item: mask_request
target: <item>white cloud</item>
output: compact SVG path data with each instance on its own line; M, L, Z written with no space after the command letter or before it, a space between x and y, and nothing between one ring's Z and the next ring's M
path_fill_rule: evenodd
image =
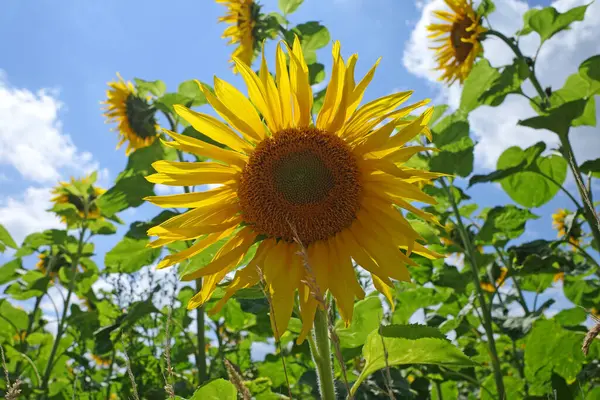
M536 115L525 98L511 94L500 107L481 106L469 115L472 132L479 143L476 147L476 166L487 169L495 169L497 157L507 148L516 145L525 147L543 139L550 147L558 145L557 136L550 132L517 126L518 120L528 118ZM551 86L556 89L561 87L568 76L576 72L580 63L587 58L600 52L600 43L597 39L600 35L600 26L596 22L600 17L600 4L594 3L588 8L584 22L573 23L572 29L560 33L545 43L540 52L536 64L537 75L544 86ZM425 78L441 92L437 103L446 102L453 108L459 107L460 89L458 85L448 88L438 83L439 73L433 71L435 64L432 50L426 50L431 44L427 38L426 26L435 21L431 14L434 10L446 8L443 0L434 0L423 6L421 18L416 25L406 46L404 57L405 67L415 75ZM515 0L497 0L496 10L489 18L493 28L510 36L522 27L523 15L529 8L526 2ZM581 127L572 131L573 145L579 161L597 157L597 150L600 146L600 138L597 134L597 128ZM485 55L494 67L509 64L514 56L509 47L496 38L489 38L484 43ZM520 47L525 55L533 56L539 44L539 37L534 33L520 39ZM583 0L558 0L551 5L563 12L573 7L587 3ZM528 81L524 86L524 91L532 96L535 92Z
M53 214L46 212L51 206L50 198L51 198L50 188L35 188L31 187L26 189L24 194L20 198L8 197L0 197L0 223L5 226L17 243L21 243L25 236L31 233L52 228L58 228L62 226L60 220Z
M79 172L83 171L88 172L97 168L89 152L80 152L73 143L69 135L63 133L58 114L63 105L56 97L55 91L44 89L39 90L35 93L28 90L12 87L8 82L4 73L0 70L0 164L7 164L13 167L26 179L41 183L56 182L61 176L60 170L64 168Z

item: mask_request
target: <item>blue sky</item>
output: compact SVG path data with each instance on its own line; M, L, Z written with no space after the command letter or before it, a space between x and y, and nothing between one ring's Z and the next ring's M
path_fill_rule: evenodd
M89 152L92 157L85 165L96 164L108 173L104 183L109 185L126 163L124 148L115 151L117 137L104 122L100 103L105 97L106 83L114 78L117 71L126 79L137 77L149 80L160 79L166 82L168 90L175 91L180 82L190 79L197 79L211 83L213 75L231 81L244 91L240 78L232 74L228 64L231 50L220 37L225 26L216 22L224 12L224 7L210 0L144 1L107 0L100 2L83 2L79 0L29 2L13 1L4 2L0 20L0 70L4 71L5 85L15 90L26 90L35 93L44 88L53 90L50 95L62 104L57 117L59 134L70 136L77 153ZM374 80L367 92L365 101L395 91L413 89L415 101L424 98L443 99L442 87L405 69L404 56L411 33L422 16L422 4L404 0L306 0L290 18L292 24L316 20L327 26L333 40L341 40L343 56L356 52L360 55L356 75L363 75L379 57L383 57ZM0 207L6 207L8 197L18 202L28 188L43 188L53 186L54 181L25 179L18 169L0 159ZM534 212L542 217L530 223L526 240L556 237L551 228L550 214L558 208L572 206L559 194L552 202ZM495 185L481 185L470 189L469 194L484 207L512 203L507 195ZM161 211L150 205L145 205L134 211L124 212L122 216L127 222L148 219ZM96 240L99 265L104 255L115 243L119 236ZM328 72L330 64L330 45L318 53L319 61L325 64ZM63 179L77 174L77 165L59 169ZM266 12L277 11L277 0L262 0ZM497 1L500 10L503 2L525 4L517 0ZM550 4L542 1L529 1L530 6ZM120 234L128 230L126 225L119 229Z

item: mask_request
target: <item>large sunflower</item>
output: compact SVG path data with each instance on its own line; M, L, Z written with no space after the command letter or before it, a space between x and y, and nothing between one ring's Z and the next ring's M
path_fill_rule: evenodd
M300 43L297 37L289 54L289 71L281 42L276 48L276 75L269 74L264 54L258 76L241 60L233 58L248 88L249 99L230 84L215 77L213 93L200 86L213 108L229 125L209 115L195 112L183 106L175 106L176 112L196 129L228 148L220 148L190 137L166 131L173 140L164 143L170 147L210 158L215 162L184 162L159 161L152 164L157 172L147 178L151 182L174 186L216 184L221 186L203 192L149 197L149 201L161 207L179 207L192 209L148 230L148 235L160 237L150 245L156 247L177 241L197 239L190 248L163 258L158 268L167 267L194 256L222 238L227 240L209 264L198 270L184 274L183 280L204 279L202 289L189 301L188 308L195 308L209 300L217 284L239 265L246 254L256 248L255 254L244 267L236 272L223 297L212 311L217 312L235 292L263 281L273 307L271 319L276 337L283 334L290 320L297 288L303 327L298 341L302 342L311 328L318 303L307 282L316 283L321 294L330 291L346 324L352 320L354 299L365 295L355 276L353 261L372 274L375 287L390 298L391 279L402 281L410 280L406 265L415 265L409 257L412 251L429 258L442 257L415 241L422 240L396 207L401 207L433 222L434 217L409 204L412 200L433 204L436 200L420 191L415 183L436 178L439 174L404 167L403 163L427 148L419 146L405 147L406 143L422 132L429 134L427 123L432 114L432 107L412 121L404 117L429 101L422 101L400 108L413 92L393 93L359 107L364 92L374 75L376 64L357 85L353 74L358 55L352 55L347 62L341 57L339 41L333 44L333 70L322 108L314 123L312 113L313 96Z
M157 123L155 117L156 110L149 104L147 99L139 95L131 82L122 80L124 79L117 73L118 81L108 82L109 88L107 91L107 100L102 103L106 105L104 114L107 118L107 122L116 122L118 125L117 130L119 131L120 139L117 145L117 150L123 143L128 142L126 152L127 155L137 149L149 146L153 143L157 135Z
M473 9L472 0L445 0L446 4L451 8L452 12L440 10L433 13L445 23L431 24L427 28L431 33L428 37L442 44L432 48L436 50L436 61L438 65L437 70L444 71L439 79L451 84L458 79L462 84L470 72L477 56L481 51L480 35L487 30L481 24L481 19Z
M52 192L55 196L51 200L55 205L64 204L69 204L75 207L78 218L96 219L101 218L101 212L95 201L101 195L107 190L91 185L90 177L77 180L73 177L70 182L60 182L58 186L54 188ZM77 185L89 186L85 193L77 193L72 189ZM62 215L61 218L63 222L70 224L74 223L77 218L71 218L66 215ZM86 217L84 206L86 202L89 204Z
M259 13L260 6L252 0L215 0L225 5L229 12L224 16L219 18L219 22L224 22L232 25L224 30L222 37L230 39L228 44L238 45L232 54L232 62L236 71L234 60L236 58L250 66L254 57L257 40L255 36L255 29Z

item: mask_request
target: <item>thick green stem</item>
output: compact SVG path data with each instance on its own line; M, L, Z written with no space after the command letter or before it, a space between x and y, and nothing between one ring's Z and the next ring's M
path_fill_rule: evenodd
M326 311L318 308L315 315L314 328L316 346L315 350L311 345L311 351L313 354L313 359L317 367L317 372L319 380L319 387L321 396L321 400L336 400L335 392L331 353L331 349L328 332L328 316Z
M207 379L207 366L206 357L205 334L205 320L204 305L196 309L197 337L196 343L197 341L196 363L198 370L198 377L199 385L203 384ZM199 291L202 289L202 279L196 279L196 290Z
M108 369L107 374L105 381L107 387L106 388L106 400L110 400L112 384L111 386L111 378L114 366L116 354L116 351L113 347L113 350L111 354L111 361Z
M482 323L486 334L498 396L501 400L505 398L505 391L501 368L495 342L491 319L491 314L484 294L480 284L479 275L479 271L472 244L466 228L463 223L462 218L451 189L447 184L443 177L440 182L446 192L451 204L456 220L457 224L467 255L472 272L472 277L475 288L482 311Z
M588 223L598 247L600 249L600 218L595 211L587 189L581 177L581 172L575 158L573 150L568 137L566 136L560 136L561 144L567 160L574 177L581 197L583 201L583 205L584 215Z
M48 385L50 377L54 364L54 360L61 339L66 330L66 326L65 325L71 298L75 288L77 267L83 251L84 239L87 227L86 223L87 215L87 205L85 205L85 216L82 225L79 238L77 252L72 262L71 269L71 274L68 291L63 307L62 314L58 325L57 332L42 381L41 388L43 392L40 397L42 399L47 399Z

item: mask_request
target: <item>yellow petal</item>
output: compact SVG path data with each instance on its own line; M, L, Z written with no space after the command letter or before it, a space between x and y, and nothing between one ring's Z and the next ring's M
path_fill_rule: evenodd
M207 89L202 86L201 87L207 99L217 113L249 140L256 143L262 141L266 136L265 128L258 114L249 99L233 86L227 82L221 80L215 76L214 79L214 88L216 97Z
M314 321L316 311L318 304L317 300L315 299L314 294L310 291L309 287L302 283L299 288L299 293L300 313L302 320L302 328L296 342L298 345L304 342L305 339L312 329Z
M188 281L209 275L216 274L224 270L230 271L229 270L237 266L256 238L256 234L251 231L251 229L246 227L239 232L226 243L220 251L216 254L214 260L199 270L187 274L180 277L184 281Z
M380 57L373 66L354 89L351 95L348 100L347 105L348 103L346 114L347 116L352 115L359 105L362 99L366 89L371 81L374 75L376 69L381 59Z
M226 237L232 234L234 229L228 229L228 230L207 235L205 238L200 239L190 247L180 252L168 255L157 265L157 269L162 269L170 266L192 257L203 251L209 246Z
M164 208L193 208L207 206L236 196L236 194L229 188L225 186L220 187L203 192L198 192L159 196L148 196L143 199L151 203Z
M224 162L228 164L242 168L247 164L248 157L240 153L218 147L211 144L186 135L181 135L174 132L163 129L163 132L174 139L173 141L165 141L161 139L162 143L169 147L188 152L204 157Z
M215 118L209 115L196 112L191 110L186 107L179 105L174 105L174 108L177 114L183 118L194 127L193 128L214 140L227 146L236 151L248 154L252 151L252 147L227 126Z
M294 111L298 109L297 99L292 94L289 74L285 55L281 47L281 43L278 43L276 49L276 73L277 85L279 92L281 102L282 118L282 123L284 128L288 128L296 125L295 121L297 120L294 115Z
M278 90L275 84L275 82L272 76L269 72L266 61L264 50L264 46L263 44L262 55L262 60L259 72L259 76L265 91L265 100L268 105L272 119L268 125L273 132L277 132L283 129L283 125L282 112L281 108L282 106Z
M384 283L380 278L375 275L371 275L373 282L373 283L376 289L385 296L388 301L392 311L393 312L395 308L395 305L393 300L392 293L389 286Z
M310 125L312 118L312 112L313 98L312 89L309 83L308 67L305 61L299 39L296 37L294 41L292 50L288 49L290 57L290 79L292 91L296 98L298 103L298 109L294 111L298 127L304 127Z
M152 164L153 168L159 172L145 177L150 182L163 184L173 186L182 186L186 185L190 186L197 185L223 183L227 182L235 178L239 172L236 170L218 163L208 162L176 162L161 160Z
M325 96L322 108L318 116L316 126L320 129L331 132L337 132L339 128L345 119L346 106L345 101L345 93L344 82L346 74L344 62L340 54L340 44L337 40L333 46L332 54L333 56L333 67L332 74Z
M267 100L267 91L262 82L252 69L247 65L234 57L234 61L239 72L246 84L248 91L249 98L263 116L269 129L272 133L276 132L272 113Z

